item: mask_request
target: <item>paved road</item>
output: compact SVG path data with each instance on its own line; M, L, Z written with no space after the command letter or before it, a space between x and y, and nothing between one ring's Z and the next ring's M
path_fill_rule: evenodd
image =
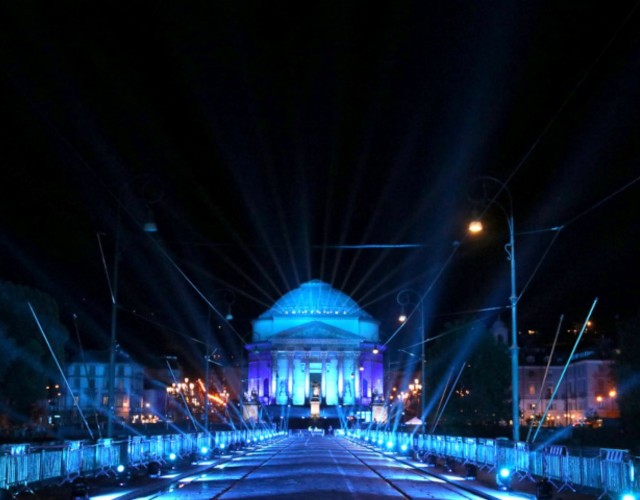
M398 499L402 498L473 499L487 498L459 488L438 478L399 462L390 457L342 438L305 436L301 437L291 437L217 465L212 469L199 475L183 479L170 490L145 497L149 499L255 499L259 498L314 499Z
M425 464L401 457L397 459L343 438L305 435L301 437L289 437L223 456L210 461L196 464L183 460L173 468L167 463L160 478L149 478L146 469L139 469L135 475L123 483L109 475L86 479L92 500L185 499L298 499L311 500L427 498L446 500L468 499L535 500L535 484L524 478L514 482L514 490L507 492L498 491L495 486L495 472L479 471L477 480L466 481L462 477L465 468L459 464L453 473L446 473L443 467L427 468ZM68 500L73 497L71 483L53 484L30 493L26 491L16 497L32 500ZM553 498L568 500L594 500L599 494L575 493L565 490Z

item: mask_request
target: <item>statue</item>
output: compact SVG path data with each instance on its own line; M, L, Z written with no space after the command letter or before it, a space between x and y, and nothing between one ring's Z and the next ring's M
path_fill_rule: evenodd
M319 400L320 398L320 385L316 382L313 383L312 392L312 399L315 400Z

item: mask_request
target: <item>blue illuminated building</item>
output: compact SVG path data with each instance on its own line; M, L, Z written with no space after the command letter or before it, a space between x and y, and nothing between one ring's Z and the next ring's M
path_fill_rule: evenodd
M383 349L379 344L379 323L357 305L353 299L320 280L312 280L285 294L269 309L253 322L253 342L247 345L249 356L247 396L266 405L289 405L311 409L313 401L325 412L339 406L368 406L384 397Z

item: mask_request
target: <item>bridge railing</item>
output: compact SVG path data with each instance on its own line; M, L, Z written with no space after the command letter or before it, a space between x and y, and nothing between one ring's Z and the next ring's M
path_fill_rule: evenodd
M384 449L398 451L402 444L409 444L414 455L421 458L433 456L445 459L453 459L465 464L469 463L488 470L507 468L516 476L532 479L547 478L560 490L567 488L586 487L601 491L603 496L640 491L640 474L635 473L640 465L640 457L632 457L627 450L603 449L573 449L562 446L543 446L533 449L529 443L511 441L507 439L491 439L409 433L387 433L384 437ZM382 431L376 430L359 429L358 431L347 433L349 438L379 447L379 437ZM399 443L397 447L387 446L389 442Z
M61 484L72 481L79 476L113 474L118 465L142 467L151 462L161 462L169 460L170 456L185 457L199 452L203 447L225 449L234 444L265 441L283 435L267 430L262 429L239 431L220 431L213 433L175 434L148 436L134 436L119 440L107 439L100 439L95 442L75 441L44 445L20 444L0 446L0 497L3 491L18 491L31 489L41 483L57 480Z

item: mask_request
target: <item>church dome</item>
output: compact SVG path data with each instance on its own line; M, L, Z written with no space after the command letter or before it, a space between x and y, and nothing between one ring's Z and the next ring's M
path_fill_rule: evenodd
M333 288L328 284L320 280L312 280L285 294L275 303L273 307L259 317L264 318L285 315L299 315L306 316L310 315L323 316L348 316L369 317L369 315L358 306L356 302L347 295Z

